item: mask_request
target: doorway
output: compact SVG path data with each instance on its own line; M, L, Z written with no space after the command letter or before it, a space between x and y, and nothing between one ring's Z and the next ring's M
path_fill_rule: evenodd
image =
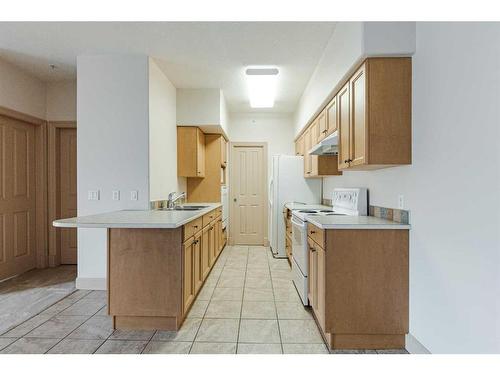
M230 178L231 182L230 187L231 204L230 225L230 243L234 245L268 245L267 222L267 147L267 143L240 142L232 142L231 147Z
M35 126L26 122L6 117L0 115L0 155L1 159L0 168L0 280L25 272L36 267L36 191Z
M77 216L77 136L76 123L72 122L50 122L49 127L49 211L50 222L56 219L72 217ZM49 262L51 266L56 266L60 264L77 264L77 228L55 228L51 226L49 233Z

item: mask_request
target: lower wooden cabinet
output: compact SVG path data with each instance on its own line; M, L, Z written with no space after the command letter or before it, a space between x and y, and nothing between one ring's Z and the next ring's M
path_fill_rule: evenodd
M202 253L202 232L200 231L194 236L193 251L193 282L194 294L196 295L201 288L204 280L203 276Z
M208 226L204 228L203 227L202 236L202 240L201 244L202 252L201 250L202 256L202 267L203 279L204 281L210 272L211 268L210 245L210 227Z
M194 281L194 256L195 240L193 236L183 243L182 257L183 267L183 278L182 276L183 284L183 313L186 313L190 307L193 301L195 296Z

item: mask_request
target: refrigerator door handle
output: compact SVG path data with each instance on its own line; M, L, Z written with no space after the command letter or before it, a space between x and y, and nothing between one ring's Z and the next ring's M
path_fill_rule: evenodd
M272 178L269 185L269 191L268 196L269 204L272 205L273 203L272 199L273 193L273 182L274 182Z

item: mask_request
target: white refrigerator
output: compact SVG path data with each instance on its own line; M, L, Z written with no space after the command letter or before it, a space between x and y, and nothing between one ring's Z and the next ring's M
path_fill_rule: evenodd
M290 202L298 202L308 204L320 204L322 183L321 179L305 179L303 173L303 156L273 155L272 175L269 188L269 195L270 243L273 254L277 257L286 257L285 248L285 225L283 213L285 203Z

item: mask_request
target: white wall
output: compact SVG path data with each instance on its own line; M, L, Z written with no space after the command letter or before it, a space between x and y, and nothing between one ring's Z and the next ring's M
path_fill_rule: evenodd
M220 89L205 88L201 89L177 89L177 125L220 125L220 113L221 115L220 106L221 93Z
M159 68L151 57L149 60L149 148L150 200L154 200L167 199L168 193L172 191L186 191L186 178L177 177L177 150L176 115L176 89L169 80Z
M343 176L324 178L324 196L329 198L334 187L361 186L370 188L370 204L397 208L397 196L403 193L406 208L411 210L410 277L410 332L432 353L500 353L500 233L499 207L500 175L499 127L500 119L500 24L417 23L417 46L413 61L413 165L370 172L346 172Z
M66 81L50 82L46 84L46 113L45 118L49 121L76 121L76 96L77 90L76 85L76 81L72 80Z
M228 133L228 129L229 125L228 126L229 119L229 115L227 107L227 104L222 90L220 90L220 125L226 134Z
M10 109L42 119L45 119L46 113L46 93L45 84L41 81L35 78L16 67L4 61L0 60L0 106L6 107Z
M79 56L77 60L77 111L78 131L77 150L78 162L78 216L124 209L147 209L149 205L149 138L148 127L149 105L148 101L149 87L148 69L149 61L148 56L138 55L108 55L104 56ZM106 231L101 229L79 229L78 234L78 272L77 287L100 286L105 288L106 262ZM87 191L100 189L101 197L99 201L87 201ZM121 191L121 201L112 201L112 193L115 189ZM138 201L130 201L131 190L139 190ZM93 286L94 281L99 284Z
M415 49L415 22L338 22L334 31L317 66L310 79L299 102L294 115L295 136L312 120L329 101L334 94L340 89L343 83L363 59L370 56L389 55L401 56L412 55Z
M268 142L268 164L269 176L271 173L272 165L271 163L272 155L277 154L286 154L293 155L295 151L293 141L294 132L291 114L253 113L230 113L229 122L229 137L231 142Z

